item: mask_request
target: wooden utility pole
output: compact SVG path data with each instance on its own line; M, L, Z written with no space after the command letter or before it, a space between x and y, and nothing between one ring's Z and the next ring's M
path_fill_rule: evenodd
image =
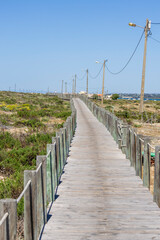
M63 79L62 82L61 92L63 95L63 81L64 83Z
M105 66L106 60L104 60L103 67L103 76L102 89L102 94L101 101L101 105L103 105L104 89L104 85L105 73Z
M147 18L146 22L145 31L145 39L144 50L143 65L142 76L141 89L140 104L140 114L143 114L144 108L144 91L145 81L145 77L146 61L146 56L147 46L147 42L148 32L149 28L148 27L149 21Z
M65 93L67 93L67 82L65 82Z
M74 93L76 93L76 73L75 76L75 86Z
M88 69L85 71L87 72L87 76L86 89L87 97L88 95Z

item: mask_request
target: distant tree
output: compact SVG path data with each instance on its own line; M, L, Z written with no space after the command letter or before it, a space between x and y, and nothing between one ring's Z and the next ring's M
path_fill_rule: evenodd
M119 94L113 94L112 96L112 100L117 100L119 98Z
M97 94L93 94L93 99L97 100L98 99L98 95Z

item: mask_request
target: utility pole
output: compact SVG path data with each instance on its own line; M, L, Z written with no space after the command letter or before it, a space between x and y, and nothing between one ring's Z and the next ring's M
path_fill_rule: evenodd
M101 101L101 105L103 105L104 89L104 85L105 73L105 64L107 60L104 60L103 67L103 76L102 89L102 94Z
M15 85L15 93L16 91L16 83Z
M87 76L86 89L87 97L88 95L88 69L85 71L87 72Z
M148 18L146 21L145 32L145 39L144 50L143 63L142 78L141 85L141 89L140 104L140 113L143 114L144 108L144 92L145 80L145 76L146 62L146 58L147 44L148 30L150 30L149 22Z
M75 76L75 87L74 91L76 94L76 73Z
M65 82L65 93L67 93L67 82Z
M65 81L62 80L61 92L63 95L63 82Z
M147 46L147 42L148 32L150 31L151 27L151 20L150 22L147 18L146 21L146 26L144 27L138 25L134 23L129 23L129 26L134 27L139 27L144 29L145 33L145 38L144 49L143 64L142 74L141 89L140 104L140 108L139 110L140 114L143 114L144 106L143 107L144 103L144 91L145 81L145 77L146 61L146 56Z
M72 89L72 94L74 94L74 90L75 84L74 85L74 80L73 78Z

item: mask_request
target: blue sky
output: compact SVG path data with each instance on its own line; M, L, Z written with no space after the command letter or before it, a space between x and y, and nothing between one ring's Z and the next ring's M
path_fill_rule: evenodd
M118 0L83 0L79 1L63 0L56 1L52 0L29 0L25 1L19 0L0 0L0 77L1 83L0 90L14 90L16 84L17 89L26 90L47 91L48 87L50 91L61 91L61 81L67 82L69 91L71 91L73 75L77 74L80 77L84 75L84 70L88 68L90 73L95 76L102 65L94 63L97 60L103 62L104 59L108 59L108 67L113 71L118 71L123 67L132 53L142 33L143 29L129 27L128 22L134 22L139 25L144 26L147 18L153 22L160 22L160 0L154 0L150 1L146 0L136 1ZM120 74L115 76L106 71L105 80L105 91L114 92L135 92L140 93L143 57L144 37L132 60L126 69ZM156 93L160 93L160 43L148 38L145 92ZM102 85L102 72L96 80L89 77L89 92L100 92ZM151 25L152 36L160 41L160 25ZM77 91L86 90L86 78L81 81L77 81Z

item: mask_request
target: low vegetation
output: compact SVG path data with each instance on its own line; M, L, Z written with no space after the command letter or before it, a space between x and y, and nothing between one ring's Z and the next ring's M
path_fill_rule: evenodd
M114 113L117 117L121 119L131 125L135 128L137 128L137 132L144 135L158 137L160 136L160 101L145 101L144 104L144 112L142 116L139 112L139 101L137 100L126 100L122 99L112 100L108 100L104 99L104 102L103 107L107 110ZM94 97L93 101L98 105L101 106L101 101Z
M51 142L51 137L54 136L58 128L62 127L65 120L71 113L69 102L57 98L59 97L40 94L30 94L7 92L0 92L0 180L0 198L17 198L22 190L23 188L23 173L25 169L35 169L36 165L36 155L46 154L46 144Z
M117 100L119 98L119 94L113 94L111 98L113 99L111 100Z

